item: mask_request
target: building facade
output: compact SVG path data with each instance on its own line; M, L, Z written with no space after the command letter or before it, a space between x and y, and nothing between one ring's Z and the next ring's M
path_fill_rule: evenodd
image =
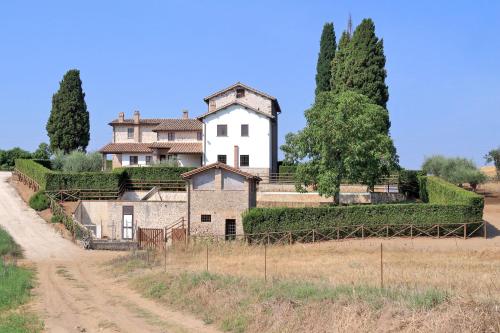
M113 128L112 142L103 147L100 151L105 159L111 154L113 168L124 166L146 166L158 163L174 163L180 166L198 167L216 162L220 162L251 173L261 175L277 172L277 163L278 145L277 141L278 115L281 111L276 98L240 83L237 83L205 98L208 108L207 112L196 118L190 118L186 110L180 119L142 119L139 111L135 111L132 119L126 119L123 113L108 124Z

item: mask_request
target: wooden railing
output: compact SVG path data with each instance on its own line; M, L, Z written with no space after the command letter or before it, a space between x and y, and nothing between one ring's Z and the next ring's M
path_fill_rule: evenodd
M127 190L149 190L154 187L159 187L161 191L172 191L177 192L186 191L186 182L183 180L151 180L131 179L126 182L125 186Z

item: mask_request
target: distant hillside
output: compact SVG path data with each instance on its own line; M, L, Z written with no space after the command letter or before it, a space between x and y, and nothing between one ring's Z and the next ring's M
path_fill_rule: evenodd
M480 171L487 175L487 176L492 177L496 175L496 170L495 166L484 166L480 168Z

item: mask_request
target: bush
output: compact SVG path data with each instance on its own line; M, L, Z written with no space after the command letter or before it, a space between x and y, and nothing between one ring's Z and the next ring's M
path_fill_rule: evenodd
M38 191L31 196L29 200L29 204L31 208L37 211L41 211L47 209L50 205L50 201L43 191Z
M406 170L402 169L404 170L400 170L398 177L399 187L399 192L404 193L407 197L414 198L419 198L419 176L423 176L423 172L419 170Z
M83 152L79 151L74 151L65 156L63 162L62 171L67 172L96 172L102 170L102 158L100 154L96 152L87 154Z
M421 185L421 191L428 191L424 195L429 203L425 204L392 204L370 205L338 206L307 208L252 208L243 215L243 225L245 233L279 232L292 230L319 229L330 228L338 226L402 224L429 225L441 223L472 223L482 221L483 198L476 194L462 189L435 177L420 177Z
M51 223L63 223L63 221L64 217L62 215L56 214L51 217Z
M279 173L282 174L291 174L295 173L297 169L297 165L280 165L279 168Z
M447 158L440 155L436 155L426 159L422 167L424 173L440 177L452 183L461 185L468 182L474 190L477 185L486 181L487 177L479 171L473 161L465 158Z
M190 171L194 169L193 167L177 167L167 166L157 165L159 166L143 167L133 167L117 168L113 170L113 173L123 174L124 179L143 180L183 180L180 174Z

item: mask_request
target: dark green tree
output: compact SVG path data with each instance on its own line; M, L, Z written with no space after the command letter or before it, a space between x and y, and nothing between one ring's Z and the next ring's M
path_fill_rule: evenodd
M316 96L319 92L330 91L331 68L332 70L331 63L335 56L336 48L336 38L333 23L326 23L323 28L320 43L320 51L318 57L317 65L316 84Z
M383 40L378 38L375 33L375 25L371 19L364 19L356 28L350 40L348 40L349 34L346 34L345 41L339 42L339 52L342 56L333 62L334 66L332 84L333 92L338 93L348 90L353 90L366 96L373 102L385 108L389 97L388 90L385 80L387 75L385 67L386 59L384 53ZM341 48L345 53L341 54Z
M493 162L495 166L496 170L497 179L500 180L500 147L495 149L494 149L489 152L484 157L487 163L489 163Z
M32 158L35 159L47 160L50 159L51 153L50 148L48 144L44 142L43 142L41 143L40 143L37 149L37 150L32 153Z
M82 84L79 70L73 69L67 72L60 83L60 89L52 96L52 109L46 127L50 141L50 146L53 151L60 149L66 153L76 149L85 151L90 138L89 127L89 115L85 101L85 94L82 89Z
M348 50L349 44L351 37L348 31L344 31L341 36L335 56L331 63L331 71L330 90L337 93L341 91L341 89L336 87L341 83L342 90L345 90L345 87L351 84L346 76L348 73L345 67L347 63L346 59L348 54Z

